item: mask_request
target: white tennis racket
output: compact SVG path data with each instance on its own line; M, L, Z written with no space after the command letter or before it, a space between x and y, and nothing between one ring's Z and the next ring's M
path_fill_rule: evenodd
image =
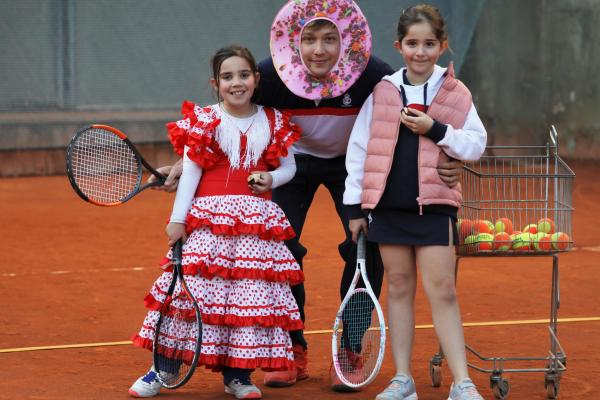
M349 289L342 302L333 325L332 346L333 364L336 372L341 381L349 387L356 388L364 386L373 381L378 373L382 364L384 356L386 336L385 321L381 307L372 289L366 273L366 241L364 233L360 231L358 239L356 271ZM361 277L365 288L356 288Z

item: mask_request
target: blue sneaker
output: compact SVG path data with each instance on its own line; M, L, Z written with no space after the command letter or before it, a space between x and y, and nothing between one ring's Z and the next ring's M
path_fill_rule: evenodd
M131 387L129 388L128 393L133 397L140 398L153 397L159 394L159 392L162 386L154 369L152 368L143 376L137 379Z
M449 395L448 400L484 400L477 390L471 379L463 379L460 383L456 384L452 383Z

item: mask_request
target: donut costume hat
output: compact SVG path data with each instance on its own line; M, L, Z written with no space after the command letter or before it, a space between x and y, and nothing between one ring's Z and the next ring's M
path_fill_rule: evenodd
M272 25L270 36L270 47L272 59L278 74L290 91L303 98L314 100L339 96L354 84L366 67L371 54L371 33L366 18L356 3L351 0L289 0L277 14ZM340 36L340 55L338 60L325 78L318 78L312 75L303 62L300 52L300 40L303 29L311 22L318 19L323 19L331 22L336 26Z

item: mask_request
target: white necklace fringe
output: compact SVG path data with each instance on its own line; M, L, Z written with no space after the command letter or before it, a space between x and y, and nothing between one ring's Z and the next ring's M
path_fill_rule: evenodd
M267 118L262 108L259 108L249 129L245 133L240 130L234 119L225 113L221 114L221 122L216 131L216 139L219 145L228 158L232 169L237 169L241 167L248 169L256 165L259 159L269 143L271 138L270 126ZM247 141L246 150L243 156L240 153L240 146L241 136L245 134Z

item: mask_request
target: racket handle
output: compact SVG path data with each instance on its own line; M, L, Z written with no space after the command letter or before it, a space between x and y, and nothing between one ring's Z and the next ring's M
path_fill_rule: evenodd
M175 243L172 248L173 257L173 261L176 263L181 264L182 260L182 239L178 239Z
M366 254L366 238L364 232L361 230L358 235L357 248L357 259L363 259L364 261Z

